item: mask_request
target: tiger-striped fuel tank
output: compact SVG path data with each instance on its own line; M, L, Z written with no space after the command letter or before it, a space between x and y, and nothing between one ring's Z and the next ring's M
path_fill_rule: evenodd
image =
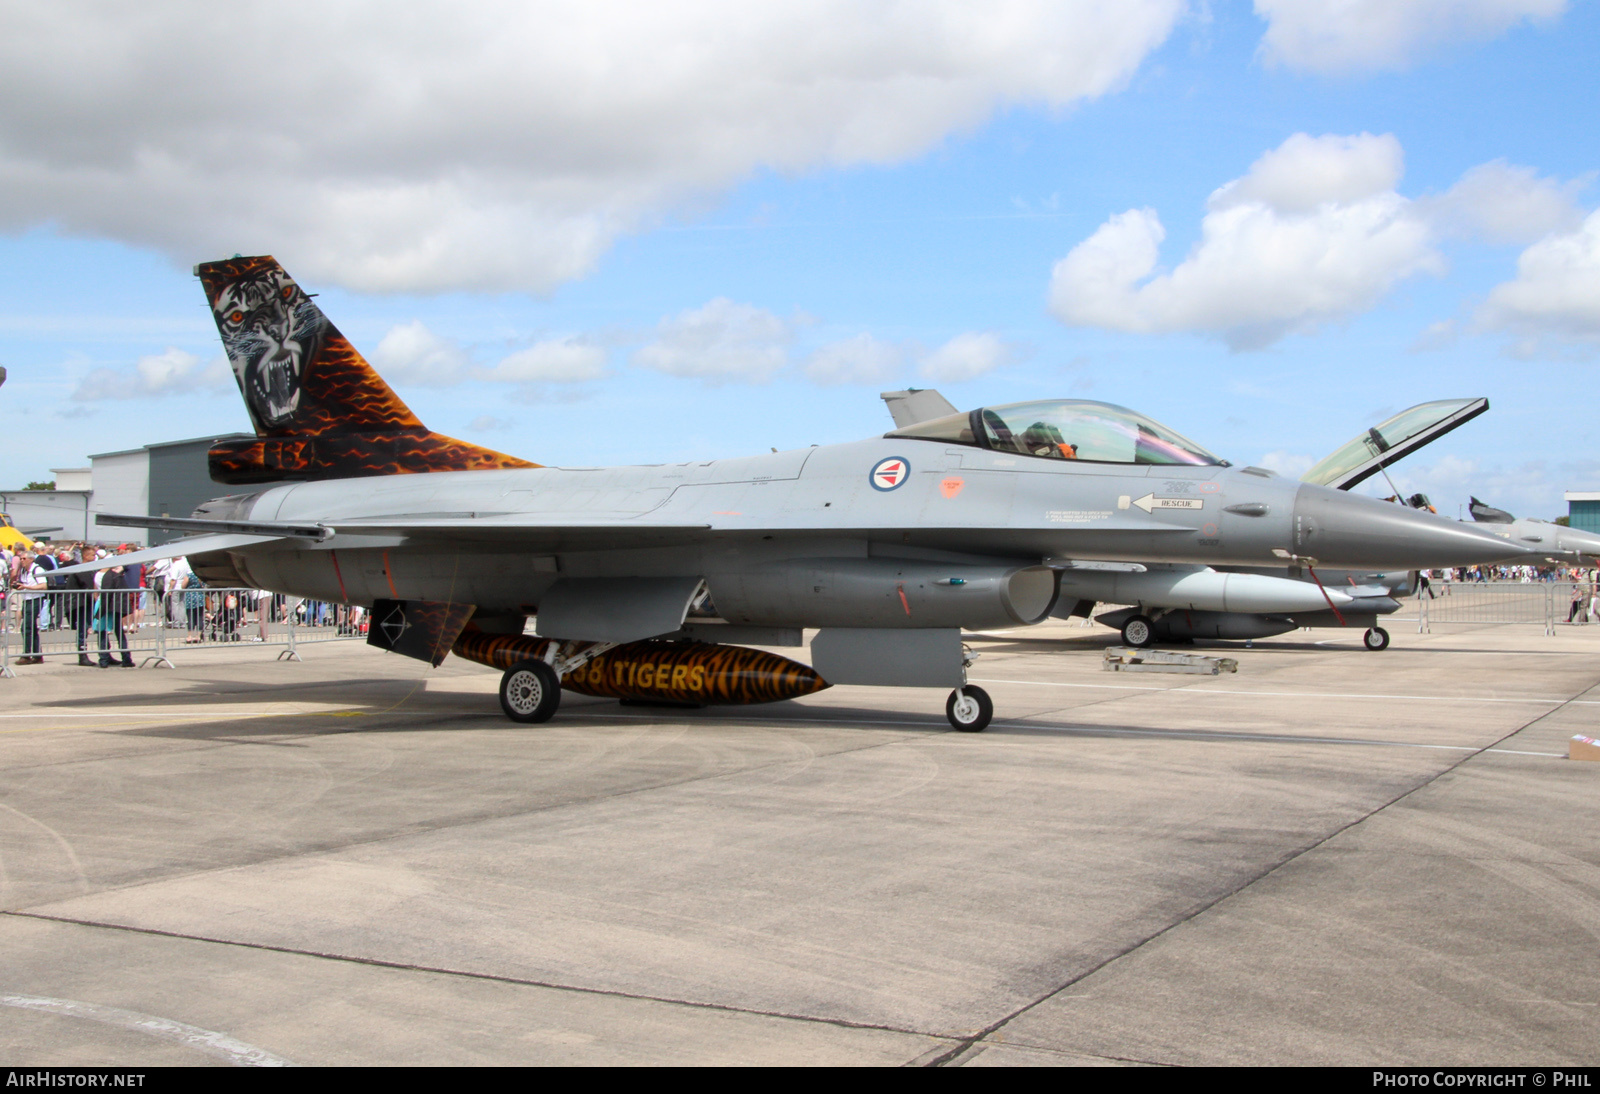
M738 646L672 642L642 641L616 646L562 677L562 687L587 695L702 705L737 705L771 702L812 694L830 685L810 667L770 652ZM549 640L529 635L493 635L468 628L457 640L452 651L465 659L503 670L524 659L542 659L549 647Z

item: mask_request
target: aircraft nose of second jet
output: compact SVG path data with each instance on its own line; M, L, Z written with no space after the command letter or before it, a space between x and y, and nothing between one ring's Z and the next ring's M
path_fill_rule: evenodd
M1518 559L1535 554L1526 547L1456 521L1377 499L1307 484L1296 492L1290 553L1315 559L1322 565L1357 568L1406 569L1473 565Z

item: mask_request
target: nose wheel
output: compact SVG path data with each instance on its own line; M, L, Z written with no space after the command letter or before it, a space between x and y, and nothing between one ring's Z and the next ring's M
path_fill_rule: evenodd
M519 723L537 723L549 720L559 707L561 695L559 677L548 663L538 660L525 660L515 664L503 674L499 692L502 709L508 718Z
M1364 644L1367 649L1373 651L1380 651L1386 649L1390 642L1390 637L1387 631L1378 626L1367 629L1364 635Z
M980 732L986 728L993 716L993 702L981 687L965 685L951 693L946 704L947 719L956 730L964 732Z

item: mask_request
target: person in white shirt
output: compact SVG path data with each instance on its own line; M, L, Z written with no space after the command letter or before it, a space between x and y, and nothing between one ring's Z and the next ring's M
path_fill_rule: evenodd
M32 552L22 551L20 555L21 562L17 584L22 590L22 621L24 636L24 656L16 660L16 665L35 665L44 663L40 653L39 612L45 592L48 587L47 572L37 561Z

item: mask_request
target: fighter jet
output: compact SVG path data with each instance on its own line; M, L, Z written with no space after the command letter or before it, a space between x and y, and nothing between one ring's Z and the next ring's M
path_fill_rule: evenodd
M1534 518L1516 518L1508 512L1487 505L1472 496L1469 506L1469 513L1478 525L1520 546L1525 545L1534 552L1542 556L1540 560L1556 564L1591 566L1600 558L1600 535ZM1521 559L1525 563L1533 560Z
M1231 464L1171 429L1125 407L1080 400L1041 400L953 412L859 441L731 459L616 468L551 468L430 432L270 256L204 263L196 269L257 432L255 440L219 443L208 456L213 480L252 489L204 503L191 518L99 515L100 522L192 532L194 537L116 559L121 563L185 554L202 579L372 607L371 644L436 664L449 652L502 670L501 708L513 720L538 723L556 714L563 689L639 702L690 704L769 702L847 684L951 688L945 712L957 730L983 730L994 712L987 694L967 682L962 630L1022 626L1049 618L1080 558L1146 565L1293 565L1396 569L1473 564L1506 555L1506 541L1458 522ZM809 666L747 645L799 646L802 628L816 628ZM688 620L690 606L710 598L717 620Z

